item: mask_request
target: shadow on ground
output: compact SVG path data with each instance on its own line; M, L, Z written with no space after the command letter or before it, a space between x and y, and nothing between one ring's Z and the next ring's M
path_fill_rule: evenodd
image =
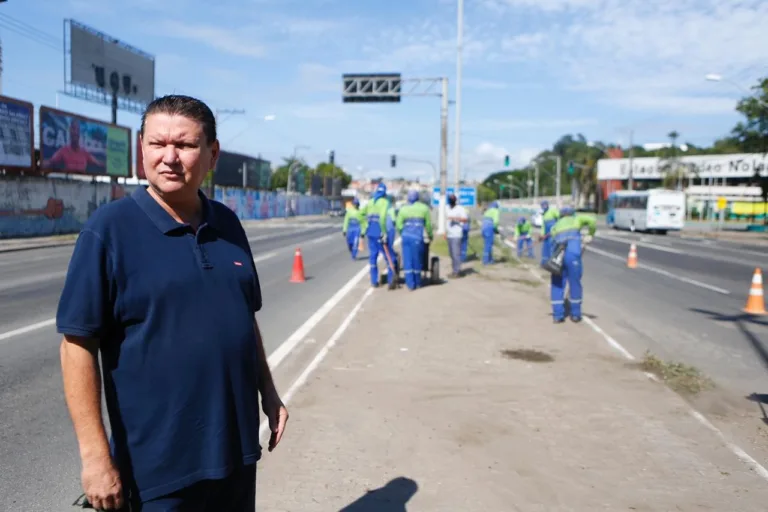
M365 491L366 493L354 502L339 510L339 512L407 512L406 504L415 495L418 490L418 485L414 480L404 477L399 477L392 480L383 487L377 489Z
M750 326L755 327L768 327L768 323L765 318L744 313L724 314L692 307L690 311L707 316L712 320L718 322L726 322L734 324L741 334L748 342L761 361L764 367L768 370L768 349L763 341L755 333L750 330ZM765 405L768 404L768 394L753 393L745 398L757 404L763 422L768 425L768 416Z

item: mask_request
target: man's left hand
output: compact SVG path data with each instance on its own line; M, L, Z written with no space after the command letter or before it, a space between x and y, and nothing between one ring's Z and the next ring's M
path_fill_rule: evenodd
M262 398L262 407L265 414L267 415L269 427L271 432L267 451L271 452L279 443L283 435L287 421L289 417L288 412L282 401L279 397L277 391L273 391Z

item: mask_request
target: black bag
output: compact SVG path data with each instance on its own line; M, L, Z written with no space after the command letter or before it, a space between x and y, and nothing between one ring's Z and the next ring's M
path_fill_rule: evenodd
M554 275L558 276L562 274L564 256L567 243L554 243L552 254L548 260L542 263L542 268Z

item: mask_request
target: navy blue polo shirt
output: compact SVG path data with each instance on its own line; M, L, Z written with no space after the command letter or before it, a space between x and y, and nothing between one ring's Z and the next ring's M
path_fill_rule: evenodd
M253 315L262 305L259 281L246 235L236 215L225 206L200 194L203 204L203 222L195 233L189 225L177 223L141 186L131 195L98 208L82 229L72 257L57 314L57 329L65 335L99 338L102 357L105 392L112 433L112 452L121 471L138 489L142 501L162 496L204 479L224 478L237 464L253 464L260 458L258 393L259 361Z

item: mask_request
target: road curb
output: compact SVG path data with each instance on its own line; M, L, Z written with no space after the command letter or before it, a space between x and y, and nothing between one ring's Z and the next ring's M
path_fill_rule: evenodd
M37 245L27 245L15 247L7 247L9 248L0 247L0 253L18 252L27 250L31 250L47 248L61 247L75 245L77 239L64 242L52 243Z

